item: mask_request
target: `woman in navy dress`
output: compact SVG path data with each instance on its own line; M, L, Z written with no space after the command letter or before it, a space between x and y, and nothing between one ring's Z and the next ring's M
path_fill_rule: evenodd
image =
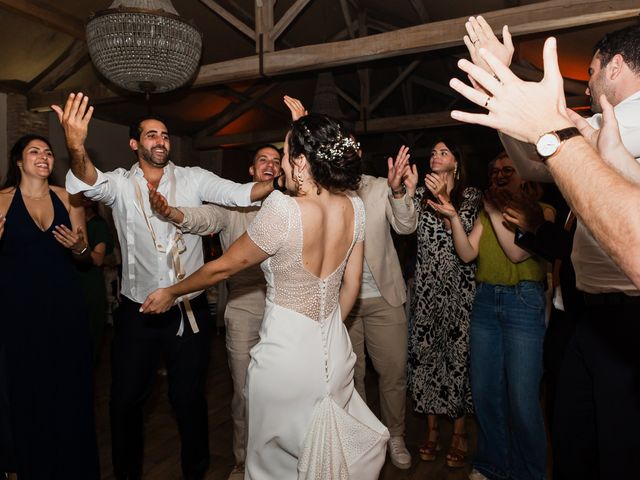
M54 157L48 139L34 135L26 135L19 139L11 150L9 172L0 193L0 338L0 407L0 427L4 444L0 448L5 452L0 471L16 471L20 480L91 480L99 477L93 406L91 345L83 299L72 257L86 255L87 245L83 234L84 214L80 205L72 205L74 199L62 188L49 185L48 178L54 166Z

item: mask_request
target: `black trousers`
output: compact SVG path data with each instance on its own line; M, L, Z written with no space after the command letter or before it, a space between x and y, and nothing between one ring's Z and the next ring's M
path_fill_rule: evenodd
M168 392L170 401L176 416L181 442L181 465L185 479L203 479L209 464L208 427L208 415L205 394L205 382L210 346L210 323L206 297L203 293L191 302L200 332L194 335L185 316L185 324L183 336L177 336L183 305L176 306L164 314L155 315L139 313L140 305L125 298L115 314L114 321L115 330L111 353L112 380L110 404L113 466L116 479L129 480L140 479L142 475L143 449L143 406L151 393L161 357L165 358L168 375Z
M640 451L640 320L640 303L628 302L616 294L611 297L598 295L588 300L585 312L577 322L575 331L570 341L558 379L552 438L555 467L561 472L562 478L581 479L617 480L625 478L635 478L637 470L637 458Z

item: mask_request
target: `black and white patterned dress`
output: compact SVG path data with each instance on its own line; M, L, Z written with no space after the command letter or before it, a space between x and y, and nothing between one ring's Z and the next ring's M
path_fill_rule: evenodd
M446 229L443 220L422 202L427 193L423 187L417 190L414 200L419 216L417 231L417 255L415 271L414 290L411 301L411 314L408 356L408 381L416 412L443 415L456 418L473 411L469 379L469 341L470 313L475 291L475 264L464 264L456 254L451 233ZM463 191L463 200L458 212L467 235L471 230L481 205L481 193L478 189L469 187Z

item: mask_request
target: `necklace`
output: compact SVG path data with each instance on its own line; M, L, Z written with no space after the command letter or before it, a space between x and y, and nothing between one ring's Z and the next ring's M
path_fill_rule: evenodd
M41 196L33 196L21 191L22 195L30 199L37 200L41 200L45 199L49 197L49 192Z

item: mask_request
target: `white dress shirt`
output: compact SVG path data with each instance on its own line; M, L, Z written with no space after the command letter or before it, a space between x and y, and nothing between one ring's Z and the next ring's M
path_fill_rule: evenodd
M576 286L579 290L594 294L600 293L619 292L634 296L640 295L640 291L622 271L608 254L604 252L584 223L578 217L571 258L576 274ZM614 107L614 111L618 122L622 141L629 152L638 160L640 156L640 90ZM600 128L602 123L602 114L596 114L586 120L595 128ZM621 222L626 221L622 217Z
M149 206L147 182L137 162L130 170L120 169L104 173L99 171L95 185L89 185L76 178L70 170L66 177L66 189L72 194L82 192L90 199L104 203L112 208L114 220L122 252L123 264L121 293L134 302L142 303L151 292L160 287L167 287L177 282L170 251L176 239L177 230L174 225L156 216ZM165 168L158 189L173 205L200 206L205 201L230 206L251 206L250 196L253 183L241 184L221 178L210 172L198 167L179 167L170 162ZM179 242L180 262L186 275L190 275L203 265L203 255L201 237L184 233L183 242ZM156 237L157 249L140 207L135 187L136 183L140 189L144 210ZM200 292L189 294L189 299L197 296ZM175 189L170 188L175 177ZM172 189L175 193L172 199Z

